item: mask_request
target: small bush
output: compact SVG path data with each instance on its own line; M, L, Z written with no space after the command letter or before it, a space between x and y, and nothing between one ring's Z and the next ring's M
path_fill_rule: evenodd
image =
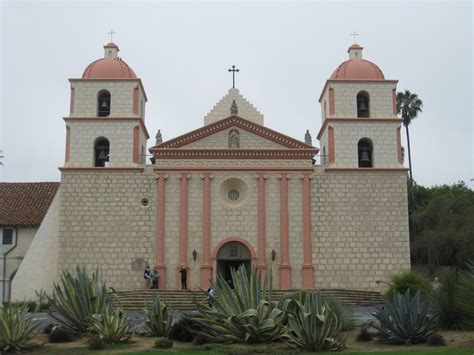
M430 345L437 346L442 346L446 345L446 343L444 337L438 333L436 333L432 335L427 339L427 343Z
M48 339L50 343L60 343L69 342L73 340L73 338L72 333L62 326L58 325L56 325L50 331Z
M11 352L28 349L32 347L29 341L34 335L33 332L36 330L37 326L33 326L32 322L32 318L25 320L25 318L28 308L28 304L6 304L0 308L0 351Z
M410 290L412 295L420 291L423 298L428 298L430 294L431 288L429 280L417 273L413 271L407 271L400 274L392 275L390 282L388 291L386 293L387 298L391 299L398 293L405 294L407 290Z
M106 343L103 336L98 335L94 335L94 336L89 337L87 342L89 350L101 350L105 349L106 345Z
M162 337L167 336L171 326L172 320L172 316L173 312L171 308L167 306L167 304L161 300L159 296L156 296L153 302L151 309L147 311L147 315L148 319L145 323L145 329L146 333L150 336Z
M172 347L173 345L173 341L165 337L160 337L156 339L154 346L154 348L163 349L167 349Z
M95 315L91 320L91 325L89 329L92 333L100 335L106 343L116 343L128 341L132 335L130 331L130 324L126 315L119 309L110 311L106 308L102 314Z
M373 340L373 338L372 334L368 331L368 327L365 326L361 328L357 336L356 340L359 342L369 342Z

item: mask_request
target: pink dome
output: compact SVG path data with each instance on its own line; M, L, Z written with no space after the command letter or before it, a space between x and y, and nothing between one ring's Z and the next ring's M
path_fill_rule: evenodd
M128 66L126 62L119 58L115 58L111 59L102 58L95 61L88 65L84 72L82 76L83 79L136 79L137 77L133 70Z
M338 66L329 79L334 80L384 80L385 78L383 73L379 67L375 64L367 60L361 59L359 60L349 59Z

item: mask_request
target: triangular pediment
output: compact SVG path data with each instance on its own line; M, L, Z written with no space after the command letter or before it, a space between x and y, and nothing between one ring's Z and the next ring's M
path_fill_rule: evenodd
M238 116L231 116L167 141L150 149L151 152L161 149L229 149L228 144L228 132L234 128L241 132L241 144L240 149L265 150L295 149L298 150L317 150L317 148L273 130L245 119Z

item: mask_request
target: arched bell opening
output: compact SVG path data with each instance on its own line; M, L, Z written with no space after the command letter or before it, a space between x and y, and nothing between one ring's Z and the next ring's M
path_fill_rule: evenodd
M95 141L94 146L94 166L97 167L104 167L108 165L109 159L110 149L110 145L109 141L105 138L104 137L100 137Z
M245 267L248 274L250 273L251 269L251 264L252 256L250 250L242 243L235 241L231 241L224 244L219 250L217 254L217 272L222 275L233 289L231 273L231 269L237 270L241 267Z
M105 90L101 90L98 94L98 99L97 103L98 107L98 116L101 117L105 117L110 116L111 108L111 95L109 91Z
M362 118L366 118L370 117L370 100L368 92L364 91L362 91L357 94L357 117Z
M373 145L372 141L368 138L362 138L358 143L358 166L361 167L368 168L373 167Z

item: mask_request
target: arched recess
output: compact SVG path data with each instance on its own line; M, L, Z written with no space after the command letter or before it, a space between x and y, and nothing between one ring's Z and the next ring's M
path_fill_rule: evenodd
M104 167L108 165L110 152L110 143L108 139L104 137L100 137L95 140L94 145L94 166L97 167Z
M101 90L98 92L97 101L97 115L100 117L105 117L110 116L111 108L111 96L110 92L104 89L105 90Z
M230 148L235 148L233 149L240 148L240 134L238 130L236 129L232 129L229 131L228 146Z
M368 138L363 138L359 140L358 145L358 166L360 167L369 168L373 167L373 145L372 141Z
M367 118L370 117L370 97L368 92L366 91L360 91L357 95L356 99L357 105L357 117L363 118Z

